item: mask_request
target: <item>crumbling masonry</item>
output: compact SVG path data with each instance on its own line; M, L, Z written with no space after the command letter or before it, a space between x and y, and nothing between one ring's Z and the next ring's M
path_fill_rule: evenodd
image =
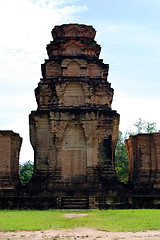
M30 133L30 139L34 152L34 173L29 183L25 187L20 184L18 173L19 153L22 140L19 135L10 131L0 131L0 208L14 207L27 208L101 208L120 207L124 208L131 207L160 207L160 192L159 188L160 184L159 178L160 174L159 167L160 155L159 157L160 141L159 134L148 137L131 137L126 143L129 156L130 182L125 185L120 182L115 174L114 152L118 138L119 119L119 115L116 111L112 109L113 89L107 79L109 69L109 65L104 63L99 57L101 48L94 39L96 33L93 27L84 25L74 24L65 24L60 26L56 26L52 31L53 41L47 45L47 52L49 57L42 66L42 77L35 91L37 106L37 110L31 112L29 117Z
M18 175L19 169L19 155L22 142L22 138L17 134L12 131L0 131L0 189L15 189L16 185L18 185L20 184L19 177L19 173Z
M139 134L135 136L131 136L125 141L129 159L129 180L133 182L140 187L152 189L159 189L160 187L160 133L154 133L152 134Z
M35 154L35 167L34 176L31 183L37 188L40 183L41 190L52 190L58 197L61 192L62 198L66 197L68 202L68 197L83 197L92 195L92 191L100 192L100 188L107 191L111 189L110 182L112 181L114 185L119 183L114 173L114 152L118 137L119 114L111 109L113 94L113 90L107 80L109 66L99 59L100 47L94 39L95 35L95 30L90 26L73 24L57 26L52 30L53 41L47 46L47 50L49 58L42 66L42 73L43 77L35 91L38 109L30 114L30 131L31 141Z

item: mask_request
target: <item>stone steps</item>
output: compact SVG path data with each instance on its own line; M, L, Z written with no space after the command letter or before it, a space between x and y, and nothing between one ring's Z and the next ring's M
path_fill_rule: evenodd
M61 207L64 209L88 209L89 207L89 198L87 197L62 197L61 200Z

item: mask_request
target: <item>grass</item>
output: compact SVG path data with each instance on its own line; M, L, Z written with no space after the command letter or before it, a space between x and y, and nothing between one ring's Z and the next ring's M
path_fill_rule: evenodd
M33 230L58 229L67 228L85 227L89 227L109 231L140 231L150 229L160 229L160 210L156 209L139 209L137 210L85 210L81 211L65 210L49 210L45 211L35 210L0 210L0 230L3 231ZM76 213L87 213L87 216L76 219L65 218L65 213Z

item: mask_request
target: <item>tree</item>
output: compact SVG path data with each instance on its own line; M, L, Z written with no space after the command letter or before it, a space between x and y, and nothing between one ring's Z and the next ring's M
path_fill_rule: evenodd
M141 119L140 117L137 122L133 125L137 128L135 132L127 130L124 135L124 137L121 131L119 131L119 136L117 144L115 151L115 168L117 175L121 181L126 183L128 180L129 175L128 164L128 156L125 144L125 139L126 139L131 135L135 135L141 133L147 133L149 134L157 131L156 124L155 122L151 123Z
M121 181L126 183L128 180L128 157L127 150L125 144L125 140L121 131L119 131L119 136L117 144L115 151L115 169L118 177Z
M138 120L134 125L136 128L137 126L137 133L136 131L137 135L139 133L147 133L149 134L157 131L156 124L155 122L149 123L151 122L146 122L146 121L141 119L140 117Z
M19 173L20 179L22 183L23 184L24 184L28 183L32 176L34 168L34 164L30 161L26 161L25 163L19 165Z

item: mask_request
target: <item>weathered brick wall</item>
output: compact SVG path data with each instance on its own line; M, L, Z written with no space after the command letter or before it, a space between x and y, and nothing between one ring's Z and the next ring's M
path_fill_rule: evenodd
M0 175L3 176L8 175L8 174L10 171L10 167L11 151L11 140L9 136L5 136L1 134L0 137Z
M35 163L35 171L41 172L43 174L47 174L45 173L49 171L53 172L55 170L56 162L56 149L54 143L54 136L52 132L49 115L48 113L42 112L44 113L39 113L34 117L33 113L30 118L30 133L31 131L30 137L31 143L35 152L36 156Z
M150 184L157 188L159 186L160 188L160 137L160 133L154 133L152 134L139 134L135 136L130 136L128 140L125 141L127 150L128 151L129 161L129 172L130 180L136 181L138 183Z
M90 180L94 181L98 176L103 175L103 179L109 177L114 177L114 152L118 136L119 114L111 109L113 94L113 90L110 83L107 80L109 66L99 59L100 47L94 39L95 35L95 30L90 26L74 24L65 24L67 25L57 26L53 29L52 34L54 38L52 42L47 46L47 50L49 58L42 66L42 73L43 77L39 83L35 93L38 106L37 111L33 111L30 116L30 129L31 141L35 154L35 174L51 174L59 175L58 181L65 182L84 182Z
M49 171L53 172L56 166L63 169L62 171L64 172L65 164L70 164L68 160L64 160L68 155L65 156L67 145L69 145L68 150L74 151L73 148L76 151L75 156L80 159L82 163L86 164L87 167L95 167L99 162L104 160L112 163L112 154L114 151L117 140L118 134L119 119L117 116L111 117L108 112L99 114L97 117L97 113L93 111L87 112L82 111L77 120L77 115L76 111L71 113L68 116L68 112L59 112L57 109L57 112L53 111L48 112L48 111L42 113L38 112L33 112L30 117L31 139L32 144L35 151L37 153L36 158L36 171ZM102 146L107 138L111 138L111 140L108 147L110 148L111 154L110 156L106 156L100 153L103 151ZM84 172L86 172L81 164L79 164L79 176ZM79 148L82 148L79 154L84 156L77 156ZM77 172L77 170L73 168L73 172ZM68 136L68 140L67 142L66 131ZM71 160L75 159L74 154ZM69 126L70 132L67 131ZM86 146L83 145L85 141ZM64 146L64 142L67 144ZM75 145L79 143L79 146ZM72 163L72 168L74 165ZM83 170L81 173L81 169Z
M63 105L66 106L77 106L84 105L85 103L85 97L83 89L81 85L82 84L76 83L69 83L68 85L67 83L63 96Z
M18 181L19 175L19 156L22 140L22 138L18 135L20 134L15 133L12 131L0 131L0 187L3 188L13 188L16 181Z

